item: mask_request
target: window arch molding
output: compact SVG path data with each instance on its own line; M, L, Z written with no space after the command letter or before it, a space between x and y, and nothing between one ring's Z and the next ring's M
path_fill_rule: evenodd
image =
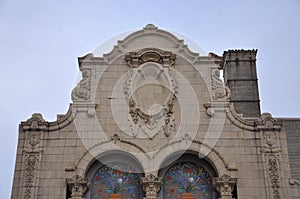
M203 174L204 172L207 176L210 184L208 188L211 195L209 198L218 198L218 194L216 190L213 187L212 182L213 178L218 176L218 175L213 165L210 163L204 158L199 158L198 154L194 151L186 151L185 153L179 152L171 154L170 156L163 161L160 168L161 168L158 172L158 176L162 178L163 180L163 184L160 191L159 196L161 198L166 198L165 193L168 188L165 181L167 176L170 172L170 170L174 169L175 167L179 167L185 164L185 165L198 166L198 168L203 168Z
M218 172L216 168L212 162L208 159L204 158L199 158L199 153L195 151L189 150L188 150L184 152L180 151L175 152L171 154L163 161L162 162L160 166L160 170L158 172L158 176L162 177L170 166L176 163L183 161L188 161L202 165L204 169L206 169L212 177L214 177L218 176Z
M123 151L113 150L115 151L108 151L101 154L97 157L93 159L93 160L87 168L86 170L85 177L89 179L97 169L100 166L104 164L108 164L113 162L116 161L120 161L125 162L130 166L137 172L135 173L143 174L144 172L142 165L137 158L136 158L132 155Z
M131 173L133 171L130 179L130 183L136 182L136 187L133 189L138 189L140 195L136 197L139 198L144 194L140 185L140 178L144 176L143 168L139 162L135 157L128 153L121 151L110 151L103 153L93 160L86 171L85 176L89 183L91 185L85 194L84 199L95 199L91 196L97 191L104 191L102 190L96 190L93 186L95 183L95 179L100 177L105 179L105 181L109 180L116 181L111 183L119 182L117 180L123 180L125 176L130 176L125 174ZM117 174L122 177L115 179L111 179L112 177L107 178L106 176L112 174L115 178ZM115 189L111 191L114 193ZM120 184L124 184L121 181Z

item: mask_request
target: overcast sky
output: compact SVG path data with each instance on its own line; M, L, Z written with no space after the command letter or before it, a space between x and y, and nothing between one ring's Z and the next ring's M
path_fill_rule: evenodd
M74 86L78 76L78 69L77 58L91 52L100 44L114 36L125 31L143 28L147 23L152 23L162 29L177 31L194 40L208 52L214 52L222 56L224 50L240 48L247 49L258 49L257 62L260 95L262 112L270 112L276 117L300 117L299 101L300 69L299 63L300 53L300 1L295 0L279 1L274 0L266 1L227 1L219 0L207 1L145 0L96 1L88 0L67 0L63 1L53 0L28 0L24 1L6 0L0 0L0 60L1 72L0 85L1 99L0 108L1 114L0 123L1 127L0 152L1 163L0 178L0 199L9 198L11 190L19 123L27 119L35 112L41 112L45 119L51 121L55 120L57 114L66 113L71 99L71 91Z

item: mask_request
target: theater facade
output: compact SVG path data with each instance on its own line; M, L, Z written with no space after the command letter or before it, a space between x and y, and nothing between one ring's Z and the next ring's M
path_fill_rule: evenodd
M269 113L261 113L256 66L256 58L257 50L227 50L221 55L192 52L182 39L149 23L142 29L131 34L116 43L111 52L104 54L90 53L83 57L78 58L79 66L82 78L71 93L72 102L67 113L58 116L56 121L45 121L41 113L34 113L31 118L19 124L19 135L12 193L11 199L159 199L254 199L295 199L300 197L300 118L275 118Z

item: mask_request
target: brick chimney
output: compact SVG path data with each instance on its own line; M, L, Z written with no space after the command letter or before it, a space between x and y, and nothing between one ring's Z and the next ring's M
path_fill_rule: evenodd
M223 52L223 66L224 82L227 87L231 90L231 100L237 113L241 114L245 117L260 117L260 104L258 88L258 82L256 68L256 58L257 50L229 50Z

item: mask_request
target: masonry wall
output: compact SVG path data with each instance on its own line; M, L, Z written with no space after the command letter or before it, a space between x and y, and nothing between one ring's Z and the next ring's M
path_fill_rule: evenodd
M244 117L238 114L248 110L249 103L241 109L237 108L235 101L231 101L230 91L219 78L219 71L224 58L216 56L205 56L189 51L183 42L170 34L148 24L144 29L129 36L119 43L112 52L101 58L90 54L78 60L83 77L71 94L73 102L65 115L59 115L56 122L46 122L40 114L35 114L29 119L21 123L19 130L19 137L13 188L11 199L66 199L83 199L91 179L86 178L90 168L100 156L118 153L127 154L141 166L146 178L154 174L151 183L159 183L158 174L164 161L179 154L192 152L207 161L215 171L213 178L216 190L220 193L220 198L229 198L236 197L240 199L299 198L299 188L297 184L291 185L289 178L297 175L297 157L294 152L298 148L292 141L291 136L297 136L298 122L285 120L284 127L269 114L260 114L257 89L254 93L256 108L253 114ZM149 117L144 116L130 100L132 93L128 97L124 91L129 84L134 84L134 78L130 76L130 71L137 75L144 71L155 72L156 69L167 76L171 81L172 94L177 94L167 102L167 116L162 116L163 127L168 127L168 132L164 128L153 131ZM146 199L157 197L159 189L152 189L151 196L146 190L150 187L148 181L142 180ZM245 96L248 91L243 91L243 85L235 88L233 84L228 84L232 90ZM139 134L135 128L139 125L144 126L146 133ZM149 90L144 90L141 95L147 96ZM256 85L257 78L250 81ZM151 62L154 66L146 66ZM232 197L231 192L237 194ZM165 83L161 77L160 82ZM138 114L133 114L135 110Z
M300 181L300 143L299 145L300 137L300 120L295 118L296 119L279 119L282 121L287 134L287 144L289 159L290 159L291 177L294 178Z

